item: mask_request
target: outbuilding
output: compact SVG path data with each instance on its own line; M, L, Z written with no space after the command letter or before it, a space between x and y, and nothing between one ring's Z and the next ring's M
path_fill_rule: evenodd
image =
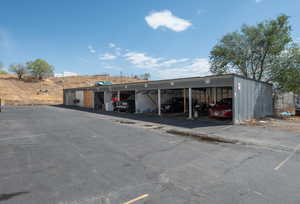
M190 119L195 118L207 117L212 109L222 103L226 103L227 110L222 111L231 111L231 116L232 123L237 124L243 121L272 115L273 108L272 105L272 86L271 84L258 81L234 74L227 74L225 75L216 75L201 77L184 78L152 81L109 85L105 86L78 88L64 90L64 105L74 106L74 105L87 108L92 108L98 111L113 111L116 101L125 101L124 103L133 101L135 113L149 113L161 115L178 115L185 116ZM84 101L89 99L89 103Z

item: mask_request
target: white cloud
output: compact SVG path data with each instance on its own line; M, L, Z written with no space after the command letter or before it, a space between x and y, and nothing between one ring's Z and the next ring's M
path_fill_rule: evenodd
M262 0L255 0L256 3L258 3L262 2Z
M55 75L53 76L58 77L64 77L73 76L77 76L78 74L74 72L63 71L65 72L61 73L55 73Z
M117 56L114 55L110 53L106 53L101 55L100 55L99 59L102 60L112 60L116 59Z
M177 68L166 69L157 71L157 75L161 78L163 79L178 78L189 77L202 76L206 76L211 74L209 70L210 66L210 65L209 61L205 58L197 58L193 60L192 61L192 62L186 65L177 67Z
M114 50L115 54L115 55L120 56L121 54L122 48L118 47L116 44L111 42L111 43L108 44L108 47Z
M123 53L121 53L122 49L118 47L116 47L115 49L115 53L118 57L119 56Z
M91 44L90 46L89 44L88 48L89 52L93 54L97 52L96 51Z
M133 52L129 52L124 55L125 59L134 65L140 68L153 68L157 67L157 65L160 59L159 58L155 58L147 56L143 53Z
M109 48L113 48L117 46L113 43L110 43L108 44Z
M163 67L169 67L175 64L183 63L188 61L190 59L185 58L181 59L169 59L165 60L161 58L157 58L148 56L144 53L133 52L129 52L124 55L124 56L127 61L139 68L151 69Z
M205 58L174 58L154 57L142 52L130 51L125 48L120 48L116 45L112 48L114 52L102 54L98 57L103 61L101 62L104 69L108 69L121 70L126 67L126 63L121 67L117 66L109 61L117 58L122 62L127 62L132 65L132 68L138 68L146 72L151 72L152 75L162 79L179 78L185 77L202 76L210 75L211 74L209 70L210 66L209 60ZM115 53L119 50L121 51L120 55Z
M190 59L187 58L182 58L184 59L173 59L167 60L163 62L160 63L160 67L161 66L169 67L175 64L186 62Z
M185 30L192 25L190 22L184 19L174 16L171 11L167 10L163 10L165 11L158 12L154 12L149 15L145 17L145 19L147 23L151 28L156 29L160 27L165 27L172 30L176 32L180 32Z

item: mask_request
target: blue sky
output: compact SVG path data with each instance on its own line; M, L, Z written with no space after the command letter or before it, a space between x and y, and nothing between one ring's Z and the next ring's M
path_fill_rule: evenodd
M293 30L292 35L296 41L300 41L300 0L205 0L106 0L24 0L1 0L0 9L0 60L7 66L12 63L20 63L38 58L46 59L50 64L54 65L56 74L66 71L81 74L95 74L108 73L114 75L122 73L128 75L150 72L153 79L184 77L208 74L209 63L208 58L211 49L224 34L238 30L242 24L255 24L263 20L273 18L282 13L289 15Z

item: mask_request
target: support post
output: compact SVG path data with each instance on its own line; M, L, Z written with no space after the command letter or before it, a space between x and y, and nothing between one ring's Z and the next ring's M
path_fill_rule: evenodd
M184 105L184 113L186 113L187 112L186 107L186 90L184 87L183 91Z
M216 87L212 89L214 89L214 104L218 103L217 102L217 91L218 89Z
M192 88L189 88L189 119L192 119Z
M161 116L161 91L162 90L158 89L158 115Z
M139 112L137 111L139 106L138 107L138 103L137 96L138 92L139 91L135 90L135 114L136 114Z
M120 101L120 91L117 91L117 100Z

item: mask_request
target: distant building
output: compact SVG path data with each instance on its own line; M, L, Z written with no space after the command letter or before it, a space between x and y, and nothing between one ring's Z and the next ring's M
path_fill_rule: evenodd
M55 75L53 76L58 77L63 77L74 76L78 76L78 74L74 72L65 72L61 73L55 73Z

